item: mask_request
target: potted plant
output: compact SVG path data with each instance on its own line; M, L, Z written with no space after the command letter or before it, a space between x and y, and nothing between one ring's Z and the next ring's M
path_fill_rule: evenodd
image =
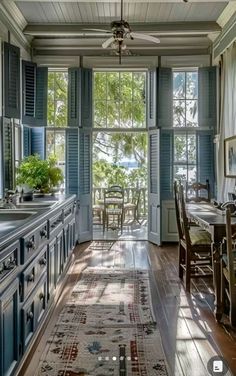
M31 190L40 192L41 193L49 193L53 191L53 188L57 187L63 180L63 174L59 167L57 167L57 160L55 156L51 156L46 160L42 160L38 154L34 154L24 158L21 162L17 170L16 184L21 187L28 186Z

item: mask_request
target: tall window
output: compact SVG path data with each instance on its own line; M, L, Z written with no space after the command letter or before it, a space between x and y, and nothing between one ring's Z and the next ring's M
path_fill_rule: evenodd
M175 179L179 179L183 182L184 181L192 182L196 181L196 174L197 170L196 165L196 135L192 133L185 132L183 133L174 133L174 175Z
M68 71L49 71L48 74L48 126L61 127L67 127L67 118L68 96Z
M173 71L173 117L174 139L174 161L173 165L174 171L174 179L181 179L182 182L192 182L196 181L197 173L197 161L196 132L193 130L189 130L189 128L194 128L198 127L198 71Z
M68 97L68 71L64 69L65 70L49 70L48 75L48 127L63 128L67 127L67 119ZM57 129L53 130L47 129L46 132L46 157L53 155L57 158L58 164L62 171L65 179L65 131ZM63 191L65 187L65 181L61 186L61 190Z
M47 139L46 140L46 157L48 157L52 155L56 157L58 162L58 167L60 167L63 173L64 177L64 181L65 181L65 131L63 130L47 130L46 135ZM65 183L63 183L61 187L62 191L65 187Z
M101 128L141 128L146 127L146 72L94 72L94 127Z
M173 74L173 127L198 127L198 71L174 71Z

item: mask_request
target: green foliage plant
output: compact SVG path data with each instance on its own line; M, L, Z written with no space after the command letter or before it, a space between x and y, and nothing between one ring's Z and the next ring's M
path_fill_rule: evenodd
M42 160L38 154L34 154L24 158L21 162L17 170L16 184L20 186L27 185L33 190L39 191L43 193L47 193L52 192L53 188L57 186L63 182L63 176L62 172L58 166L57 168L57 161L55 157L51 156L46 160Z

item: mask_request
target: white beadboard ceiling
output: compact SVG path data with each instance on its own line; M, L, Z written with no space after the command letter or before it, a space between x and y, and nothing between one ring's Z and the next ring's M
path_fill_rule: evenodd
M33 49L33 54L38 57L71 56L107 56L114 55L115 51L111 48L103 49L102 44L111 34L96 31L86 30L91 28L111 30L110 25L112 21L120 19L120 0L40 0L0 0L0 3L11 15L30 42ZM209 55L212 42L219 34L224 20L232 14L236 9L233 4L234 0L230 1L212 0L189 0L185 2L181 0L124 0L123 19L129 22L133 31L144 33L158 37L161 43L157 44L136 38L132 40L126 40L129 55L138 56L148 56Z
M97 23L107 23L120 18L120 2L107 1L101 2L91 2L75 1L71 2L51 1L15 1L15 3L24 16L28 23ZM135 2L131 1L125 1L124 8L124 18L131 23L146 22L175 22L210 21L216 21L226 6L228 2L193 2L189 1L188 3L180 2L159 2L139 1Z

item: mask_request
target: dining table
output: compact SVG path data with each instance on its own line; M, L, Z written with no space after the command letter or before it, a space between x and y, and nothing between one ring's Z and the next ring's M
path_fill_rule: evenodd
M222 313L221 290L221 248L222 242L226 234L226 218L225 211L215 207L210 203L186 203L186 209L187 215L189 219L197 224L202 228L207 231L211 234L212 244L212 257L213 273L213 277L215 296L215 309L214 311L216 320L219 321L221 320L223 312ZM232 216L231 224L236 224L236 216Z

